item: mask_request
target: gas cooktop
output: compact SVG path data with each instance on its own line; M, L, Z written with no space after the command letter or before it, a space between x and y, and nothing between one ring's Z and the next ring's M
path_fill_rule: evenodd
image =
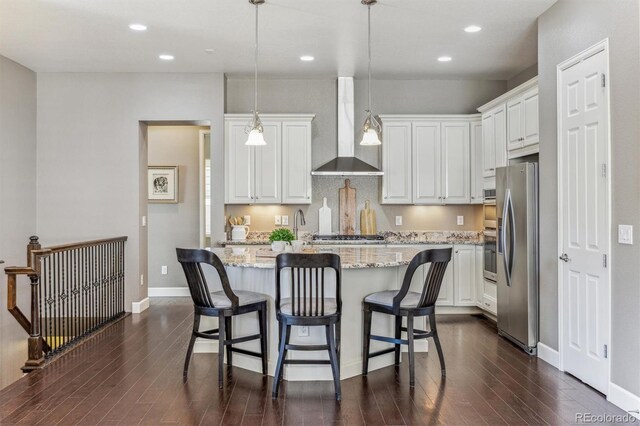
M312 240L323 241L360 241L364 242L371 241L384 241L384 237L380 235L343 235L339 234L337 235L314 235Z

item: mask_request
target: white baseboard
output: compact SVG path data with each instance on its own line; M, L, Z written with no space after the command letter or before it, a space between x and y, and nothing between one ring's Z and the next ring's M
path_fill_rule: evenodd
M640 397L613 383L609 383L609 392L607 396L608 401L626 411L631 415L639 419L640 419Z
M540 342L539 342L537 346L538 353L537 357L548 363L557 369L559 369L560 362L559 355L558 351Z
M148 287L148 297L190 297L189 287Z
M137 314L141 313L144 311L149 308L149 297L147 297L138 302L132 302L132 313Z

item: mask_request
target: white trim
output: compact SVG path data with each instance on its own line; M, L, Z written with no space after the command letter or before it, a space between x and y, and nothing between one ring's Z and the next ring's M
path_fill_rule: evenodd
M148 296L153 298L154 297L189 297L190 295L188 287L148 287Z
M559 369L559 363L560 357L558 351L546 345L541 342L539 342L537 346L537 356L542 360L548 363L557 369Z
M640 419L640 401L640 397L615 384L610 382L609 385L609 392L606 399L613 404L626 411L633 416Z
M378 117L385 122L393 122L429 120L438 121L464 121L471 120L475 121L481 119L481 115L476 113L477 114L379 114Z
M311 121L315 118L315 114L302 114L272 113L261 113L260 117L262 121L270 120L279 121L277 120L286 121L299 121L306 122ZM223 115L225 119L232 119L251 120L252 116L251 114L243 113L228 113Z
M539 144L536 143L525 147L516 149L514 150L508 151L508 159L514 159L522 157L539 153Z
M607 168L610 169L611 157L611 116L610 93L610 74L609 39L605 39L557 65L556 78L557 150L557 166L558 214L557 218L558 222L558 255L563 252L562 242L564 236L562 203L563 189L561 183L561 178L563 169L562 160L562 146L559 142L562 135L562 119L561 76L563 71L580 62L602 51L606 53L606 72L608 81L605 87L608 117L607 136ZM564 338L563 327L564 323L563 306L563 292L562 265L557 260L558 291L558 369L564 372L563 347ZM612 281L611 272L613 268L613 261L610 260L608 269L609 281L609 352L607 360L609 382L611 377L611 359L613 350L611 343L611 314L611 293ZM612 251L611 243L612 199L611 180L609 176L607 184L608 198L608 221L609 243L607 249L609 255Z
M134 314L138 314L141 313L149 308L149 297L147 297L138 302L132 302L132 308L131 312Z
M538 76L536 76L531 79L523 83L515 88L511 90L483 105L476 109L480 112L483 113L491 109L500 104L504 103L508 100L516 95L518 95L531 88L536 86L538 83Z

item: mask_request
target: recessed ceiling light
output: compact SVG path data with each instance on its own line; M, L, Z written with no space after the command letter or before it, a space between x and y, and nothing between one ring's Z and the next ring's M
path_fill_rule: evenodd
M438 58L438 61L441 62L448 62L452 60L453 59L449 56L442 56Z
M470 25L463 30L468 33L473 33L478 32L482 30L482 28L476 25Z
M315 58L312 56L308 55L304 55L300 57L301 62L302 61L313 61Z
M166 61L170 61L174 60L174 56L169 54L160 54L159 57L159 59Z
M147 26L144 25L139 23L134 23L129 25L129 28L134 31L145 31L147 30Z
M208 48L204 50L206 52L204 53L210 54L214 53L214 49L210 48Z

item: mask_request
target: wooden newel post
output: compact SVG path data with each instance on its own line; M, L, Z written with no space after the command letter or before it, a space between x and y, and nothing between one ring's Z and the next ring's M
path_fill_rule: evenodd
M40 262L33 253L33 251L42 249L37 236L32 236L27 247L27 257L28 267L32 268L36 273L29 274L31 285L31 324L28 341L28 359L22 371L30 371L42 367L44 363L43 344L40 327L39 296L40 272Z

